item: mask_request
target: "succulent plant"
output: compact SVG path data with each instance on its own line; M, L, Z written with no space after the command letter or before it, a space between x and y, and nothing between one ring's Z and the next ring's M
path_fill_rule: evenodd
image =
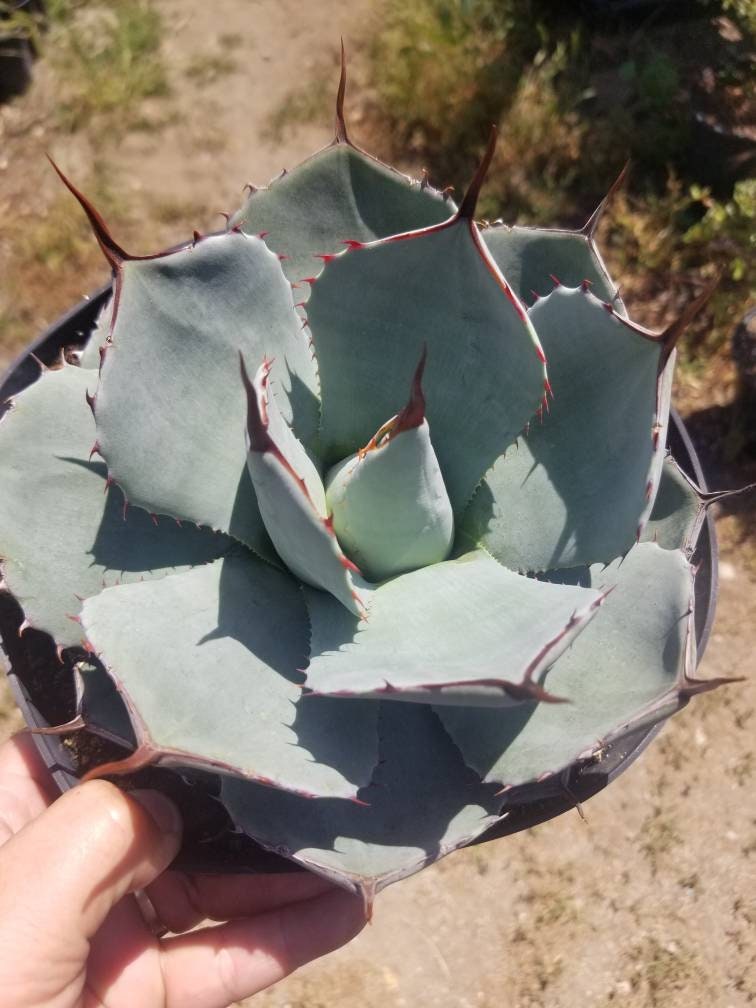
M8 405L0 429L0 547L5 585L24 609L24 625L47 631L76 677L80 707L74 724L126 746L123 759L104 762L95 773L117 777L153 765L216 774L219 797L236 826L259 844L366 896L492 831L529 787L593 759L630 732L662 720L716 682L695 679L694 570L690 561L707 502L665 453L674 344L703 297L661 334L631 322L595 246L596 213L581 232L478 225L474 211L496 138L457 209L450 198L387 167L351 144L343 121L343 66L333 143L246 200L224 230L151 257L126 254L85 197L69 182L113 271L113 296L82 353L41 374Z

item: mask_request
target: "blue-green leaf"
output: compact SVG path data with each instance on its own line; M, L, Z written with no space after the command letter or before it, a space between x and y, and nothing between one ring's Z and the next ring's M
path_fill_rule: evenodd
M59 370L43 372L38 381L20 394L0 423L0 464L3 486L0 496L0 556L7 585L19 601L30 624L51 634L60 647L80 644L83 629L69 617L78 617L83 597L97 593L106 584L154 578L212 560L226 552L232 543L225 536L164 519L153 522L148 514L135 508L125 511L122 494L115 488L107 489L104 463L89 459L96 429L84 396L97 384L93 372L67 366Z
M263 232L270 247L287 257L282 264L289 280L296 282L312 275L319 267L315 257L339 252L347 241L367 242L411 229L433 225L446 219L454 208L450 201L342 141L329 146L271 183L268 188L255 189L231 222L250 234Z
M79 366L85 369L94 370L100 369L100 351L104 347L110 332L113 308L113 301L111 297L100 310L86 344L80 354L78 361Z
M206 238L177 252L146 260L126 260L120 266L116 291L117 306L112 343L107 349L96 399L97 435L111 474L132 504L228 532L263 555L272 555L247 471L244 441L245 399L237 371L240 350L251 359L275 358L272 370L280 391L281 410L308 448L314 443L318 413L316 369L293 304L291 291L276 258L261 241L236 233Z
M705 505L697 490L672 457L668 455L664 460L659 487L648 523L642 537L643 541L652 541L667 549L680 549L691 551L697 540L700 527L705 515Z
M327 477L327 502L333 518L333 527L341 545L371 581L381 581L391 576L442 561L450 554L454 535L453 513L424 416L425 404L422 388L422 376L425 360L424 354L416 371L409 401L402 411L382 426L364 449L332 468Z
M191 765L233 773L276 787L312 796L350 798L369 781L377 757L376 704L366 702L354 707L329 698L303 697L299 670L307 662L309 622L300 589L294 579L248 554L230 557L160 581L110 588L85 602L82 619L89 641L118 685L137 727L139 751L145 762L176 766Z
M556 279L567 287L576 287L586 280L591 284L592 292L601 300L611 303L619 314L625 316L624 306L618 295L617 287L610 277L592 237L582 232L501 225L482 230L482 237L497 265L520 298L529 304L534 296L544 296L552 290Z
M247 463L264 524L280 556L294 575L306 583L329 592L353 613L361 617L365 614L371 587L344 554L334 533L333 525L327 512L325 492L319 473L281 415L276 397L267 384L271 365L264 361L251 383L242 360L242 379L246 389L248 406L247 427L248 456Z
M259 843L364 896L369 906L375 893L477 838L498 819L498 803L491 788L481 786L475 774L468 772L429 708L415 705L375 704L380 710L379 730L380 738L379 761L370 786L359 794L365 805L324 800L310 803L296 796L278 793L229 777L223 779L221 798L236 823Z
M533 698L550 699L541 686L541 677L595 614L604 597L598 591L569 586L546 584L509 572L482 550L402 575L378 587L371 597L368 618L360 621L322 592L306 591L311 623L311 658L305 685L317 693L348 697L373 696L385 699L440 703L503 706Z
M558 287L529 311L546 351L553 394L548 410L487 474L460 524L464 544L481 544L510 569L540 571L602 561L607 563L628 550L638 539L650 512L658 484L665 443L673 363L662 340L609 311L588 291Z
M692 571L683 554L646 543L635 546L624 560L565 573L586 586L615 585L600 614L561 656L549 672L547 687L572 701L566 705L526 704L514 710L488 711L438 706L437 712L468 763L487 781L513 786L535 781L545 774L555 774L579 758L589 756L626 733L665 718L681 706L680 689L686 669L695 667L688 649L694 645L690 621ZM555 571L554 580L564 575Z
M522 306L514 297L481 242L476 225L464 216L438 226L377 242L342 254L328 263L316 282L307 309L319 366L322 395L321 445L325 462L333 464L363 447L376 430L404 404L400 390L408 386L423 346L427 344L427 363L424 380L427 416L446 487L456 515L464 508L484 473L531 418L544 392L545 371L539 342Z
M83 660L76 663L74 670L74 679L76 692L77 712L87 730L127 748L134 747L137 742L126 705L114 682L107 674L99 662L92 660Z

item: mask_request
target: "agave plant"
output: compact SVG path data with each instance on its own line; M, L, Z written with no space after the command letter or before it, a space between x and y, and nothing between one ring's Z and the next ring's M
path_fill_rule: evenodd
M594 759L630 732L664 719L714 682L695 680L693 553L706 502L665 454L675 342L702 299L662 333L631 322L594 244L598 211L581 232L477 225L474 211L496 138L457 209L449 196L386 167L350 142L343 117L343 67L334 142L247 199L224 231L153 256L132 256L117 244L94 207L64 178L86 214L113 273L113 296L81 354L41 373L8 407L0 428L0 545L5 585L24 609L24 624L48 632L80 683L77 725L119 742L131 750L94 771L114 778L152 765L216 774L219 797L236 826L264 847L372 898L372 893L484 835L503 820L521 789Z

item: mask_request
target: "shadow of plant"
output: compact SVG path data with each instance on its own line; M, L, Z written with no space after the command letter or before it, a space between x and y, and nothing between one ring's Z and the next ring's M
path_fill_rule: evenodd
M438 858L446 846L458 846L461 837L477 834L483 821L498 814L500 800L495 797L496 787L481 785L475 773L467 768L432 710L424 705L389 701L380 703L379 730L380 741L379 760L370 785L359 794L366 805L336 800L314 801L229 778L223 780L223 799L236 821L256 839L279 848L285 837L287 852L299 852L322 865L329 865L329 852L339 852L338 863L355 875L388 876L409 866ZM341 701L345 720L354 701Z

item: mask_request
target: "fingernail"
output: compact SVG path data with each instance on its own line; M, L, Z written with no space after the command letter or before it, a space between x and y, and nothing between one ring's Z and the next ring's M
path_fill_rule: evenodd
M137 789L130 792L130 797L137 801L148 813L154 821L161 832L181 834L183 827L182 820L177 806L160 792L153 790Z

